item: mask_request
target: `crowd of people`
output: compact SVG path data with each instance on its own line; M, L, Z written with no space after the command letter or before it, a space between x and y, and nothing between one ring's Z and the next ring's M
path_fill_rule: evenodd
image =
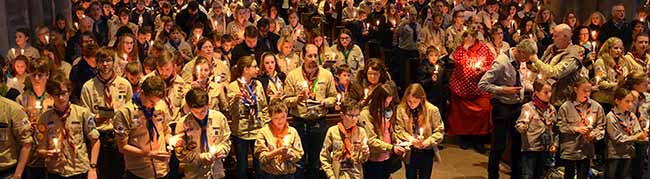
M407 179L436 177L431 168L444 157L441 152L444 136L455 136L461 149L486 154L485 141L489 141L488 179L499 179L501 158L508 158L511 178L537 179L542 178L646 178L650 105L649 79L650 65L648 7L637 8L631 21L625 18L626 8L622 3L612 6L608 20L603 12L595 11L588 17L578 17L576 13L554 14L549 0L192 0L72 0L72 19L60 13L52 23L46 22L34 29L22 28L15 29L15 44L0 61L0 109L5 115L0 116L0 179L77 179L200 178L329 179L368 178L387 179L403 167Z

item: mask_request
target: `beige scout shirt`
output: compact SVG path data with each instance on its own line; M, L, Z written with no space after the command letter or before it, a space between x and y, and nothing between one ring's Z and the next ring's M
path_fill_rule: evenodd
M123 54L117 53L116 52L113 58L114 60L114 65L113 69L116 75L121 77L124 76L126 65L130 62L134 61L138 63L140 67L141 66L143 65L140 62L139 57L136 53L135 58L136 59L131 59L131 61L128 61L130 60L124 58Z
M33 59L40 58L40 54L39 50L31 46L27 46L24 48L12 48L8 50L6 57L7 57L6 62L8 63L12 61L12 60L20 55L24 55L25 56L29 58L27 59Z
M4 114L0 118L0 170L6 170L16 166L22 145L25 144L32 144L33 142L31 122L27 119L29 118L20 105L4 97L0 97L0 111Z
M392 152L393 146L391 143L386 143L383 138L383 133L378 135L375 131L375 127L379 128L382 126L374 126L372 120L373 122L373 118L370 112L368 105L361 110L358 123L364 128L368 136L368 143L370 151L370 158L378 158L382 154L386 152ZM395 140L394 139L394 132L392 132L395 128L392 123L390 127L391 141ZM379 119L391 123L391 121L388 121L384 119ZM383 117L383 112L382 115Z
M361 127L357 127L357 132L352 134L351 141L352 149L351 159L353 163L351 168L342 168L341 161L343 153L344 143L342 134L339 130L338 125L334 125L328 129L323 145L323 147L320 153L321 168L326 172L328 179L354 179L363 178L363 171L362 164L366 162L370 154L362 152L363 145L367 145L364 141L367 137L365 130Z
M106 104L104 96L104 91L105 85L99 80L99 76L96 76L83 85L81 93L81 101L80 105L89 109L100 120L105 122L101 124L97 124L97 130L102 131L110 131L114 129L111 121L113 118L115 110L118 109L131 101L133 94L132 88L130 82L125 78L117 76L111 84L110 83L109 89L112 101L112 104Z
M628 57L621 57L619 62L620 66L610 66L615 64L608 64L606 60L602 58L597 59L594 64L594 68L595 74L599 79L593 81L597 81L598 89L592 93L593 99L601 103L614 104L614 92L620 81L631 72L627 65L623 61L630 61L630 59L625 59Z
M329 71L323 68L319 67L318 73L315 81L313 83L316 85L307 86L308 82L304 77L302 68L297 68L291 71L287 76L284 87L285 91L285 95L284 102L290 107L290 115L306 119L313 120L323 118L328 112L328 106L333 106L336 101L336 97L337 93L333 76ZM303 90L308 90L315 95L311 99L307 100L298 101L298 94ZM326 106L315 105L306 103L311 100L316 101L323 101Z
M277 54L276 56L276 60L277 66L278 66L280 71L286 74L287 74L292 70L298 68L302 65L303 61L297 53L292 53L288 55Z
M521 143L522 141L521 151L548 151L547 147L554 146L557 148L559 144L557 140L557 134L551 129L555 124L557 120L556 115L556 111L553 105L549 105L548 109L546 111L542 111L534 106L533 102L528 102L522 106L521 113L516 122L515 127L520 134L521 132ZM545 132L550 137L548 142L549 146L544 146L542 137Z
M336 64L348 64L352 70L352 74L355 74L357 70L362 70L364 67L364 61L365 61L363 53L360 47L357 45L350 43L352 44L349 44L354 46L349 50L345 50L347 54L347 57L341 48L340 50L337 44L336 44L331 47L331 50L336 53Z
M643 57L639 59L634 57L631 52L628 52L622 60L622 62L630 71L631 73L632 71L639 72L643 72L647 73L647 71L650 67L650 62L647 60L650 60L650 54L645 54L641 56Z
M45 158L45 162L48 172L66 177L82 174L88 171L90 167L90 156L84 139L95 140L99 140L99 133L96 129L94 115L86 108L74 104L70 104L70 113L67 119L61 119L58 113L53 109L48 110L41 116L37 126L37 136L38 144L37 149L50 150L60 150L57 156L50 158ZM53 143L55 138L58 143Z
M185 178L191 179L196 178L204 179L209 177L204 176L213 168L212 173L219 178L225 177L225 173L222 160L217 159L211 164L200 158L203 156L210 155L210 151L219 153L227 156L231 148L231 142L229 138L231 132L225 117L221 112L210 110L209 109L206 127L207 142L209 150L207 151L202 151L201 146L201 127L192 113L190 113L180 118L175 130L177 134L184 142L182 149L177 148L176 153L182 165L185 169Z
M172 46L170 42L165 43L165 45L164 46L167 51L172 52L172 54L177 54L177 52L180 53L185 54L185 55L187 58L184 57L185 62L190 61L193 56L192 52L192 48L190 44L185 41L186 40L181 39L181 41L179 45L178 44L178 49Z
M255 144L255 156L258 156L260 161L260 165L263 171L269 174L276 175L281 175L294 174L296 171L296 163L300 160L304 153L299 135L295 128L289 126L288 132L284 138L280 139L273 135L271 128L267 125L261 129L257 136ZM277 149L277 140L283 140L282 142L283 146L289 148L289 156L268 156L269 152Z
M166 97L162 98L161 101L168 109L166 109L169 113L171 118L169 118L169 122L174 123L179 118L178 113L181 107L185 100L185 95L190 88L190 83L185 81L184 79L177 75L176 75L169 81L165 80L166 86ZM148 78L152 76L159 76L157 72L153 71L155 72L150 73L143 77L140 83L142 83Z
M36 124L41 114L49 109L53 107L53 98L48 94L44 93L41 97L37 97L34 92L30 90L26 90L26 91L17 97L16 100L19 104L23 106L23 109L26 113L29 119L32 124ZM33 147L32 152L30 156L28 166L37 167L43 167L43 160L36 152L35 147ZM38 141L34 140L35 144L38 145ZM32 133L33 137L38 137L33 135L37 133Z
M606 125L606 133L607 137L606 141L607 147L607 159L629 159L636 158L635 147L634 142L647 142L647 139L643 140L638 140L635 135L641 132L644 132L640 125L638 120L634 113L626 112L622 112L615 107L606 115L605 121Z
M227 89L228 93L229 109L230 115L233 122L233 127L232 131L235 136L245 140L255 140L257 134L260 128L270 121L268 113L268 107L263 87L260 81L254 80L250 83L254 83L254 93L256 97L257 105L252 109L244 104L243 97L244 92L241 90L248 90L248 85L242 85L240 81L237 80L230 83ZM236 94L242 94L242 97L238 98ZM250 101L247 104L252 105Z
M437 107L427 101L426 103L421 103L421 105L425 105L426 112L424 118L427 120L428 126L419 126L423 134L417 134L422 136L425 149L431 149L435 150L438 148L434 146L441 143L444 137L444 124L441 118L440 113ZM398 140L403 141L409 141L412 139L418 138L418 136L413 136L420 131L414 131L414 122L410 114L406 108L408 108L407 105L397 107L395 131L395 135ZM406 163L410 163L410 151L408 151L406 158ZM421 113L425 111L420 111Z
M162 101L158 102L154 109L153 116L151 119L147 119L140 107L132 100L122 107L117 110L113 119L113 124L116 136L116 140L120 146L127 144L145 151L166 151L166 142L170 138L171 130L168 126L169 120L169 116L167 110ZM158 160L153 158L135 155L128 153L124 153L125 167L128 171L137 176L143 178L159 178L167 175L169 169L168 164L169 160ZM158 134L158 137L151 141L147 127L148 120L153 120L155 128L153 135Z

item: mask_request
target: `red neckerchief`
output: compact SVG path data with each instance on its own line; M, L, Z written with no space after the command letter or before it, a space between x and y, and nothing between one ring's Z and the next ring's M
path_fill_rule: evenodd
M345 129L344 125L340 122L338 123L338 128L341 134L344 134L341 136L343 139L344 145L341 158L342 157L345 157L345 159L351 159L352 151L352 134L356 132L357 128L356 125L354 125L349 129Z
M315 86L314 82L317 79L320 68L320 67L316 69L316 71L310 74L307 74L303 66L302 73L303 77L308 83L308 87L311 87L313 90L313 86Z
M549 107L550 106L549 102L545 102L540 99L535 95L534 94L533 101L532 99L533 104L536 108L537 109L541 110L542 111L546 111Z
M276 137L276 147L278 148L283 147L283 141L285 137L288 133L288 124L284 124L286 125L281 129L276 129L273 125L269 125L269 127L274 137Z
M68 143L68 147L71 149L72 153L76 153L74 145L72 144L70 131L69 130L66 124L67 124L67 120L70 115L71 111L71 105L72 104L68 103L66 109L63 110L65 111L59 111L54 108L54 111L62 122L63 134L63 139ZM63 144L63 142L60 143Z
M642 55L641 54L637 54L636 51L632 51L631 53L635 61L640 64L644 67L646 66L646 62L642 61L644 60Z
M621 113L616 112L612 111L618 124L622 126L624 131L625 132L629 135L632 135L633 129L633 124L631 124L631 113L628 111ZM625 120L622 118L623 117L628 120ZM621 117L621 115L623 115L624 116Z
M249 84L244 84L243 81L239 81L239 79L237 82L239 89L242 94L242 95L249 104L250 106L250 113L253 117L249 118L252 120L256 118L257 116L256 110L257 108L257 99L253 99L257 97L256 92L256 84L252 78ZM251 91L248 90L249 86L251 89Z
M533 106L538 115L542 116L542 118L540 120L544 123L547 128L547 129L551 129L552 125L552 121L544 114L548 111L550 115L549 116L554 114L554 111L549 111L550 109L550 103L541 101L537 96L534 96L533 99Z
M101 76L102 75L97 76L98 79L104 86L103 90L104 94L104 100L106 107L111 108L113 108L112 101L112 96L110 92L110 87L113 83L116 78L116 73L115 75L114 71L108 80L104 80Z
M587 119L587 113L588 115L591 111L591 103L589 99L587 99L586 102L582 103L576 101L578 104L574 106L576 111L577 111L581 119L581 121L585 126L589 126ZM586 111L582 111L581 107L585 105L587 105L586 107Z

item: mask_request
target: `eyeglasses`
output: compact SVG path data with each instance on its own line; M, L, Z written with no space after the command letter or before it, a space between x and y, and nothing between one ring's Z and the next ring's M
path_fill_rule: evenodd
M41 79L45 78L50 74L45 73L41 73L37 72L30 75L32 76L32 77L36 79Z
M69 94L69 91L65 90L67 91L63 91L57 94L52 94L53 97L61 97L65 96Z
M344 115L348 118L358 118L360 116L357 112L357 114L346 114Z

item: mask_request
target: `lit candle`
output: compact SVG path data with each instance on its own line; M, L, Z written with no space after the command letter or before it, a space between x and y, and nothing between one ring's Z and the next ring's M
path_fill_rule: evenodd
M435 65L434 70L434 74L438 74L439 72L439 65Z
M597 46L597 42L596 41L592 41L591 44L593 49L591 49L595 51L597 48L596 44Z
M522 4L520 3L517 4L519 5L517 6L522 7Z
M391 20L391 22L394 28L395 25L396 27L396 20L392 19L394 20Z
M12 82L17 82L18 81L16 77L15 76L12 80L14 81Z
M640 21L643 22L644 22L644 18L640 18Z
M510 22L511 28L513 28L515 27L515 20L511 20L511 24Z
M87 17L85 16L87 15L83 14L81 15L82 19L85 18Z
M124 61L128 61L128 56L125 52L123 55L123 59Z
M213 155L215 155L217 153L217 149L216 146L212 145L210 145L209 148L209 153Z
M521 32L521 30L519 29L517 29L517 33L520 34Z
M178 142L179 140L180 142L180 135L175 135L171 136L168 140L168 144L167 148L168 150L173 151L175 147Z
M138 19L138 24L141 25L143 24L143 18L141 14Z
M538 73L537 78L541 80L542 78L543 80L543 78L542 74L539 74Z
M58 153L60 151L59 146L59 142L58 138L54 138L52 139L54 150L54 151Z
M35 108L40 110L41 109L42 109L41 101L40 100L36 100L35 104Z
M481 69L482 65L482 61L478 60L475 64L475 66L474 67L478 69Z
M340 105L341 103L341 95L339 92L337 95L337 105Z
M465 25L463 28L463 31L467 31L467 27Z
M45 35L45 38L44 36L46 43L46 44L50 44L49 43L50 38L49 35Z
M283 147L288 148L290 147L290 141L291 143L290 138L290 137L291 136L287 135L282 139L283 141Z
M197 41L200 40L201 36L201 34L196 34L195 37L196 35L196 39Z
M600 80L600 76L598 75L596 76L595 77L595 85L598 85Z
M215 83L217 83L221 82L222 77L220 75L216 75L214 79Z
M379 26L380 25L380 21L378 19L376 22L376 26Z
M598 36L597 31L593 31L592 29L591 33L592 39L595 39L593 40L597 39L597 34Z
M196 72L197 76L196 74L197 78L202 77L201 74L201 67L202 66L198 65L196 67Z
M308 87L308 82L306 81L304 81L302 85L303 90L307 89Z
M419 128L418 138L421 139L425 138L424 137L423 133L424 131L424 129L423 128Z
M24 55L24 51L26 50L22 49L20 51L21 56L22 55Z
M593 116L589 116L588 119L588 125L591 126L593 125Z
M364 90L364 97L365 95L364 99L368 97L369 93L369 89L367 88L365 89Z
M76 29L79 29L79 26L77 22L75 22L74 25Z
M368 30L370 26L370 24L368 23L366 23L366 30Z
M150 47L153 47L154 43L154 40L151 40L149 43Z
M533 35L531 34L529 34L529 38L532 39L533 37Z
M541 6L537 6L537 7L538 12L541 8Z
M16 52L15 48L11 48L11 51L14 56L16 56Z
M645 129L646 132L650 131L650 120L646 120Z
M213 25L214 23L214 29L217 29L218 25L218 20L214 20Z

